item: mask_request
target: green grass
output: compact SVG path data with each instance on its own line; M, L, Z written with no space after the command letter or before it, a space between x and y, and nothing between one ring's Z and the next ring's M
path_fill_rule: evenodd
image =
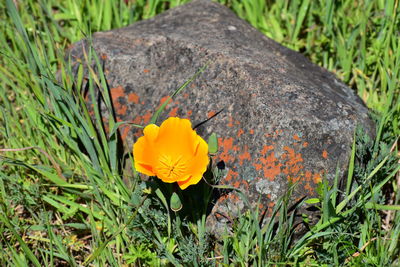
M254 266L279 265L317 266L330 265L365 266L400 266L400 210L399 137L400 21L399 2L394 0L356 1L347 0L291 1L246 1L232 0L220 1L269 37L309 57L311 61L330 70L356 91L368 106L377 122L376 138L372 140L360 130L356 132L345 192L341 193L336 185L321 184L319 197L299 204L313 205L321 210L321 217L302 237L294 238L294 214L287 211L290 192L276 205L269 222L260 228L257 210L243 214L234 224L233 233L214 241L206 232L204 212L211 188L202 182L196 190L202 190L202 199L194 199L189 189L179 196L183 204L182 211L173 212L168 205L173 188L156 182L140 182L137 177L124 174L125 164L132 164L131 155L121 154L116 131L106 132L96 105L95 121L91 120L81 92L83 88L83 69L74 77L69 63L64 60L64 51L70 44L96 32L125 26L138 20L151 17L167 9L188 1L117 1L83 0L13 1L9 0L0 2L0 157L0 266L105 265L119 266L123 264L146 265ZM92 98L99 88L103 93L108 109L112 110L105 77L91 70L86 83ZM118 125L111 116L106 123L109 129L115 129ZM92 50L86 57L100 63ZM196 207L195 212L187 212L188 203ZM61 83L55 78L58 70Z

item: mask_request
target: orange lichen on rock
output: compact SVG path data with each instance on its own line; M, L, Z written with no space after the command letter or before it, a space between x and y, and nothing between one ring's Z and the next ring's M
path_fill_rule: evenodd
M240 125L240 122L236 120L231 116L229 117L229 121L227 125L229 128L230 126L230 128L235 126L236 125Z
M296 133L293 137L294 140L299 141L300 139L298 135Z
M233 127L234 126L233 122L233 118L231 117L229 117L229 123L226 125L229 127Z
M245 180L241 180L241 183L246 190L250 189L249 188L249 183Z
M267 216L270 217L271 217L273 213L273 209L275 206L275 202L271 201L268 203L268 209ZM279 212L277 212L276 216L279 216Z
M227 174L225 179L223 180L227 181L231 181L234 178L238 178L239 173L234 171L231 169L230 168Z
M138 104L139 102L139 96L135 93L133 92L128 95L128 101L130 102L134 102L132 103Z
M300 179L299 172L305 167L301 164L303 160L301 153L295 153L294 149L291 148L287 146L286 145L283 149L287 152L286 153L282 155L282 159L286 161L285 163L285 167L282 171L283 173L287 175L289 180L294 183L295 182L299 181Z
M124 140L127 138L130 128L128 127L122 127L121 132L121 138Z
M286 165L291 167L290 169L292 173L298 173L302 168L303 170L303 165L299 163L303 162L303 159L301 153L295 153L294 149L291 148L285 145L283 149L287 152L286 153L282 155L282 158L287 160L286 162L287 164Z
M142 116L139 115L135 116L135 117L132 121L132 123L136 124L140 124L142 120Z
M272 208L275 206L275 203L272 201L271 200L268 204L269 207Z
M127 111L127 106L125 105L121 105L121 104L118 100L118 98L126 96L125 95L125 91L122 86L117 86L119 87L111 88L110 92L114 107L117 115L126 115Z
M172 98L169 97L171 96L165 96L160 99L160 103L158 107L158 108L162 106L161 105L165 104L163 103L166 102L168 99L168 101L167 105L171 103L172 103Z
M139 137L143 135L143 130L141 129L137 129L135 133L132 135L135 137Z
M305 174L305 180L307 181L311 181L312 175L313 174L309 171L306 171Z
M258 203L258 207L257 205L258 209L258 210L262 211L264 209L264 205L262 203Z
M218 157L226 163L232 162L236 159L229 153L232 151L234 151L233 140L235 140L231 137L227 138L218 138L218 146L221 147L222 151L222 153Z
M276 177L282 174L286 176L288 180L292 183L300 182L308 192L313 193L312 184L316 184L321 181L321 174L306 170L305 171L304 160L301 153L296 151L296 149L300 149L305 145L297 142L293 146L293 148L288 146L283 146L284 153L277 157L274 149L276 149L274 145L264 145L260 151L257 160L253 160L252 164L257 172L263 170L263 175L261 179L267 179L271 181L275 181ZM240 157L239 159L239 165L240 163Z
M115 100L120 97L124 97L125 95L125 91L123 87L121 86L117 86L119 87L112 88L110 89L110 93L113 100Z
M278 175L281 173L281 169L282 165L279 161L275 156L274 152L272 152L267 156L263 158L262 156L260 159L259 159L262 164L263 168L264 178L268 178L271 181L273 181L277 175Z
M281 174L281 169L282 165L279 161L279 159L275 157L275 153L273 152L274 146L270 145L271 146L265 145L261 151L261 153L260 151L261 157L257 160L261 163L253 163L253 165L256 169L257 170L263 170L264 178L268 178L271 181L273 181L277 175ZM268 152L272 152L270 153L268 155Z
M147 111L142 117L143 124L147 124L150 120L152 116L152 113L149 111Z
M136 124L144 125L148 124L148 123L150 120L152 116L152 114L149 110L142 116L139 115L135 116L135 118L130 122Z
M308 181L304 186L304 190L305 188L309 193L311 195L315 194L314 193L314 189L310 184Z
M178 107L173 108L169 113L169 116L172 117L178 116L177 115Z
M325 150L323 150L322 155L323 158L326 159L328 158L328 152Z
M267 152L273 150L274 148L274 146L270 145L264 145L262 150L261 153L262 156L265 156Z
M237 137L240 138L240 137L244 132L244 130L240 128L239 129L237 133Z
M321 178L321 174L320 173L316 173L315 175L314 173L313 180L315 184L320 183L322 179Z
M240 181L237 181L233 183L233 187L238 188L240 187Z
M209 111L207 115L208 119L209 118L215 115L217 113L214 111Z
M257 171L261 170L262 168L262 164L254 163L253 164L253 165Z
M115 110L118 115L126 115L127 111L127 107L128 108L126 105L122 105L118 102L115 102L114 104Z
M239 160L239 164L242 165L243 165L243 161L246 160L250 161L251 159L250 153L248 151L248 147L246 144L244 147L244 152L238 156Z

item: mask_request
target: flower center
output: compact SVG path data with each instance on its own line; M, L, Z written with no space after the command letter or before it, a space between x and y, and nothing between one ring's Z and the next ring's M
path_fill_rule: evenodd
M173 180L181 178L182 176L185 172L186 168L185 163L182 159L182 156L176 157L175 158L165 154L160 156L159 160L159 164L156 168L157 173L158 175L156 176L163 176L164 178Z

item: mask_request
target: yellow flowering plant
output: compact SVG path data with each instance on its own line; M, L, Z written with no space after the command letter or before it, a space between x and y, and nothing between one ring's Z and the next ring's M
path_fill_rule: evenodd
M177 182L179 186L182 190L191 185L197 184L201 179L206 171L209 163L208 148L207 142L201 137L192 128L191 122L187 119L183 119L176 117L170 117L159 126L152 124L147 125L144 129L144 135L137 140L133 147L133 152L135 165L135 169L139 172L151 176L156 176L164 182L169 183Z

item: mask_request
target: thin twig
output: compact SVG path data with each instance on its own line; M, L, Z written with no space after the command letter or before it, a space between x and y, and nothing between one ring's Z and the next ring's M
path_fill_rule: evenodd
M206 258L206 260L213 260L218 259L222 259L225 257L223 256L215 256L217 257Z
M347 259L346 257L345 263L347 263L353 258L355 258L361 255L361 254L366 248L369 244L377 239L375 236L374 238L373 238L365 243L359 250L359 251L354 253L350 256Z
M207 119L197 124L193 127L193 130L197 128L207 122L215 117L219 114L225 109L223 108L216 113Z

